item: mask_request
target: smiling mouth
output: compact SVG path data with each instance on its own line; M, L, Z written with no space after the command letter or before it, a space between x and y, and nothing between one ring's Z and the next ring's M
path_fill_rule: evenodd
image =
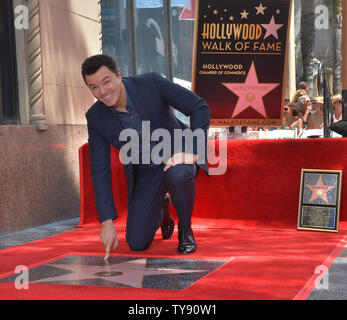
M108 95L103 97L103 99L108 100L112 97L112 94L110 94Z

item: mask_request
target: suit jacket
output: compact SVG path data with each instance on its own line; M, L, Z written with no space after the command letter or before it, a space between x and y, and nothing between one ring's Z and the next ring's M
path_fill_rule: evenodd
M123 83L126 89L143 121L145 120L150 121L151 132L156 129L161 128L167 129L173 138L173 133L175 129L184 129L188 127L177 119L170 106L190 117L190 127L193 131L198 128L205 130L205 151L207 142L207 132L210 121L210 111L206 102L195 94L188 90L178 85L173 83L156 73L149 73L140 76L123 78ZM119 150L126 142L118 140L120 133L123 128L120 122L109 107L98 100L86 113L88 131L91 172L94 190L95 202L100 222L110 219L114 219L118 217L114 201L112 191L110 153L111 144ZM124 165L127 184L128 198L129 202L131 198L134 184L133 168L132 164ZM198 164L208 175L206 163Z

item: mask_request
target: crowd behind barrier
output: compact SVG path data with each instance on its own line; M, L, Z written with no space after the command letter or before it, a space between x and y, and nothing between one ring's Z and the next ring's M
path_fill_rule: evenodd
M324 121L323 117L324 97L322 96L310 97L308 94L308 87L306 82L302 82L291 99L285 99L282 106L283 118L281 127L260 128L258 127L248 127L210 128L209 135L209 139L216 139L220 138L225 139L285 139L324 138ZM342 94L336 94L331 97L334 111L334 122L342 120ZM332 138L342 136L333 131Z

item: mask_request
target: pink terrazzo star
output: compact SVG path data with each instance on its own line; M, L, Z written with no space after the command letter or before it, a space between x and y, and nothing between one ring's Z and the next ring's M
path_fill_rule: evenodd
M238 101L231 117L233 118L243 111L249 107L251 107L254 109L265 118L267 118L263 98L266 95L275 88L281 84L279 83L259 83L255 67L254 62L252 62L249 72L244 83L224 83L222 84L239 97Z
M335 187L336 186L326 186L324 185L322 180L322 176L320 174L318 181L316 185L308 185L306 186L312 190L312 195L310 199L310 202L318 198L320 198L327 203L329 203L327 196L327 192Z

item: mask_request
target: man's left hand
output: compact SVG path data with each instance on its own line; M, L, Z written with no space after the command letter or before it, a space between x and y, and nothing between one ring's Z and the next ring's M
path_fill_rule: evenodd
M168 160L164 168L164 171L166 171L171 167L175 166L179 164L194 164L196 163L198 158L197 155L188 153L176 153Z

